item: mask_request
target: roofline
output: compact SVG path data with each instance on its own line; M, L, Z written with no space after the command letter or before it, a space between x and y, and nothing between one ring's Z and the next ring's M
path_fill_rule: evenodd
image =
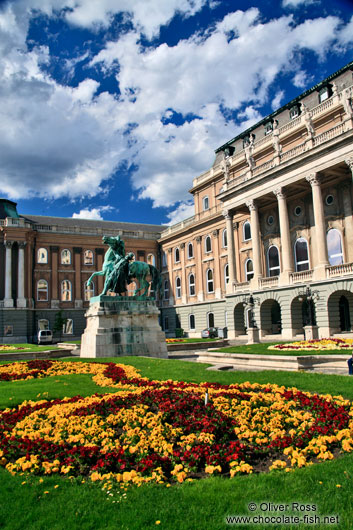
M162 228L169 225L162 225L142 223L129 222L115 221L111 221L95 219L77 218L70 217L48 216L42 216L34 214L28 214L26 215L21 215L19 216L29 220L31 220L30 217L36 217L42 219L51 219L70 220L74 221L77 219L84 221L91 221L93 222L98 221L101 223L114 223L122 225L139 225L143 227L148 226Z
M253 130L261 125L266 123L283 111L289 108L299 101L304 97L324 86L340 74L344 72L349 69L353 69L353 61L352 61L346 65L320 82L304 92L284 105L255 124L238 135L215 150L215 153L222 151L236 141L236 140L241 139L248 135Z

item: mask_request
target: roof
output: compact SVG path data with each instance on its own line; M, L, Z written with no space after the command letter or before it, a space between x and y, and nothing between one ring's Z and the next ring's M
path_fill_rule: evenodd
M100 228L108 230L111 229L117 230L118 229L129 231L139 231L155 233L159 233L166 228L166 226L160 225L121 222L115 221L107 221L76 218L68 218L45 216L27 215L25 216L20 216L36 224L45 225L68 226L72 226L84 228Z
M322 88L339 75L345 72L346 70L353 69L353 61L352 61L311 88L301 94L275 111L235 137L215 150L215 153L222 151L227 147L234 143L237 140L245 137L252 131L261 125L267 123L276 116L285 110L291 107L297 103L302 99L307 96L313 92L318 90Z

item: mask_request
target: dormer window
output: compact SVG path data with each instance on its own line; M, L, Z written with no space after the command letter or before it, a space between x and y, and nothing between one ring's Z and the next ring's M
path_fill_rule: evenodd
M224 150L224 154L225 158L227 158L233 155L234 151L235 151L235 147L233 146L227 146Z
M274 123L270 122L266 124L265 123L264 133L266 137L267 135L272 133L273 129L273 124Z
M331 90L329 86L324 86L319 92L319 103L321 103L330 98L331 96Z
M296 105L292 107L291 108L289 111L290 119L294 119L298 117L300 113L300 110L298 105Z

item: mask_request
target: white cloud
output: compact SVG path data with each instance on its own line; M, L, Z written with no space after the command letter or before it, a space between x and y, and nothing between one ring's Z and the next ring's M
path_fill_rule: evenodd
M81 209L79 213L74 213L71 218L88 219L103 220L102 213L105 212L110 211L114 209L113 207L107 205L107 206L98 207L90 209L89 208Z
M194 209L194 204L191 202L186 202L178 205L178 207L167 215L168 220L167 225L172 225L176 223L180 222L188 218L193 216L195 212Z
M284 95L285 95L284 90L279 90L275 95L275 96L272 101L271 106L273 110L275 110L279 108L283 99Z
M312 76L311 76L306 72L302 70L299 70L295 75L293 79L293 83L295 87L301 88L305 88L312 80Z
M298 8L304 5L308 5L316 3L321 3L321 0L283 0L282 3L282 5L284 8L289 7L294 8Z
M339 42L344 45L346 45L353 42L353 15L349 23L344 27L340 33L339 38Z

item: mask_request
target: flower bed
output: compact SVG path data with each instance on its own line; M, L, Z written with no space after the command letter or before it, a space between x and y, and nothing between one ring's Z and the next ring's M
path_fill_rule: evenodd
M25 350L26 348L18 346L15 346L7 344L4 344L0 345L0 352L3 351L14 350L18 351L21 350Z
M179 338L167 338L166 340L167 344L183 342L186 342L185 339Z
M319 339L307 340L283 344L272 345L268 347L268 350L272 350L291 351L296 350L300 351L307 350L334 350L343 351L348 350L353 348L353 339L328 338L326 339Z
M152 381L141 377L133 367L111 363L97 363L33 361L1 366L0 371L3 379L15 381L24 376L28 378L65 374L90 373L98 385L115 387L118 391L113 394L24 402L18 407L0 412L0 462L10 473L57 474L72 476L86 476L93 481L104 481L106 485L181 482L214 474L220 474L232 477L238 474L307 466L312 463L333 458L343 451L353 451L353 408L350 402L340 397L321 396L269 384L265 385L247 383L230 385L211 383L198 384L172 381ZM209 403L205 406L205 391L209 396Z

